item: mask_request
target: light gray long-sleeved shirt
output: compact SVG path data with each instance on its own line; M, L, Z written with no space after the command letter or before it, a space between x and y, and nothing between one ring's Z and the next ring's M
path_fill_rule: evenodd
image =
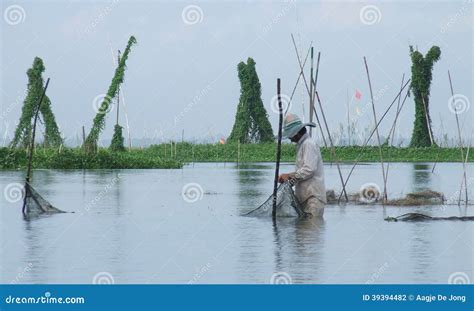
M324 177L324 169L320 150L316 143L310 138L308 132L297 142L296 167L296 171L289 176L294 180L295 186L295 194L300 203L304 203L309 198L313 196L326 204L326 193Z

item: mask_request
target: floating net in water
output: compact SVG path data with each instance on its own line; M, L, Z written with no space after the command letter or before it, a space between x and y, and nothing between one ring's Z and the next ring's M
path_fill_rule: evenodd
M277 190L277 200L276 217L301 217L305 214L300 204L295 196L292 188L289 182L285 182L280 185ZM273 193L264 203L257 208L245 214L244 216L265 217L272 217L273 201Z
M36 215L44 213L63 213L65 212L53 206L46 200L27 182L25 185L25 189L26 203L23 213L28 216L32 215Z
M416 213L408 213L395 217L388 217L384 219L387 221L420 221L443 220L449 220L470 221L474 221L474 216L459 216L461 217L456 216L442 217L429 216L424 214Z

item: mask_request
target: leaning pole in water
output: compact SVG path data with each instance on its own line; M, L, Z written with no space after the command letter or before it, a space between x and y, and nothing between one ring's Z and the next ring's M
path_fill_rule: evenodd
M277 140L276 163L273 194L273 198L272 219L276 219L277 196L278 181L279 175L279 171L281 152L282 131L283 115L283 111L282 107L281 96L280 79L278 77L277 82L277 94L279 113L278 139Z
M32 161L34 146L36 129L36 125L42 101L44 97L49 84L50 79L48 78L44 87L43 92L40 98L36 108L36 111L34 111L34 118L32 132L31 142L29 150L28 161L27 172L25 182L25 191L22 210L22 211L24 215L26 211L27 195L26 191L28 191L27 188L28 183L30 182L31 176Z

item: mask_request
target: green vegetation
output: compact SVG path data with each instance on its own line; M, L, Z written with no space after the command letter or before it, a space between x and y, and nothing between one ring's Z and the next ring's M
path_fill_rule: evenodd
M428 147L434 145L433 134L431 131L431 119L429 113L429 103L430 89L432 78L432 72L434 63L440 59L441 52L439 47L433 46L428 52L425 57L419 52L414 50L412 46L410 46L410 54L412 62L411 72L412 71L411 91L414 95L415 99L415 118L413 132L410 145L412 147Z
M252 58L248 58L247 63L241 62L238 65L238 75L241 86L241 92L237 109L235 121L232 131L228 139L229 142L252 143L261 143L272 142L274 139L273 131L261 98L261 85L255 68L256 64Z
M123 127L122 127L118 124L116 124L114 128L114 132L110 147L109 148L111 151L116 152L125 151L124 143L124 139L122 133Z
M35 57L32 67L27 71L28 81L27 94L22 109L22 113L12 141L9 145L13 148L21 147L23 148L27 148L31 142L32 128L32 123L34 116L34 112L37 108L39 100L43 92L44 84L42 74L46 68L41 58ZM45 94L40 108L40 112L43 119L45 129L44 136L44 147L59 147L63 142L51 108L51 101Z
M36 148L33 163L33 168L54 169L144 169L159 168L181 168L183 163L202 162L237 162L239 158L241 162L275 162L275 143L261 144L235 144L197 144L183 143L169 144L154 145L144 149L132 149L132 151L114 152L104 148L99 148L97 153L86 152L81 148L65 148L59 149L47 148ZM385 161L392 162L459 162L459 148L440 148L436 147L422 148L406 148L384 147ZM360 162L379 162L379 148L374 146L364 148L357 146L349 147L336 147L336 154L341 162L354 162L359 156L362 151ZM24 169L27 164L27 153L25 149L0 148L0 169ZM283 144L281 158L283 162L295 162L296 147L290 144ZM326 163L331 161L330 149L321 148L322 157ZM468 162L474 162L474 153L470 153Z
M154 145L147 148L148 152L155 154L164 158L172 158L186 163L197 162L237 162L239 158L241 162L275 162L275 143L257 144L219 144L198 144L182 143L172 144L167 144ZM385 156L384 161L395 162L459 162L459 148L440 148L436 147L422 148L401 148L384 146L383 151ZM349 147L336 147L336 153L339 160L345 162L354 162L362 152L360 159L361 162L379 162L380 157L378 147L372 146L364 148L359 146L351 146ZM296 149L295 145L289 144L282 144L281 156L281 160L287 162L295 162ZM327 162L331 161L331 156L329 148L322 147L321 151L323 159ZM470 162L474 161L474 153L470 153L469 158Z
M82 148L64 148L58 149L54 148L35 148L35 153L33 159L33 168L50 169L139 169L166 168L182 168L182 163L173 159L164 159L149 150L143 150L135 149L129 152L112 152L107 149L99 148L96 153L85 152ZM2 160L0 163L0 169L24 169L27 165L27 151L23 149L0 148L0 157Z
M131 36L128 42L125 50L116 69L115 73L106 95L103 100L99 109L93 121L93 124L89 134L86 139L85 144L85 150L89 152L97 152L97 142L100 134L105 126L105 116L109 110L109 106L118 93L119 87L123 82L124 78L124 74L126 67L126 62L132 46L137 42L134 36Z

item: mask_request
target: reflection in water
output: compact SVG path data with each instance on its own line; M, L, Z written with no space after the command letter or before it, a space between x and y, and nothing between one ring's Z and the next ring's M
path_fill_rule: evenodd
M317 283L321 282L320 271L322 257L321 254L324 248L324 218L318 218L304 219L292 218L290 219L278 219L273 223L275 263L274 273L283 272L288 273L293 283L306 283L310 282Z
M268 189L272 189L273 185L273 179L270 178L268 174L268 169L272 167L270 165L256 164L242 164L234 171L237 173L238 187L237 191L239 200L239 206L245 209L255 208L263 202L256 202L257 199L261 197L262 193L260 189L261 186L268 186ZM270 195L271 191L267 194Z
M427 164L422 164L417 163L413 164L413 190L416 191L430 190L431 188L431 179L432 175L431 170L431 166Z

